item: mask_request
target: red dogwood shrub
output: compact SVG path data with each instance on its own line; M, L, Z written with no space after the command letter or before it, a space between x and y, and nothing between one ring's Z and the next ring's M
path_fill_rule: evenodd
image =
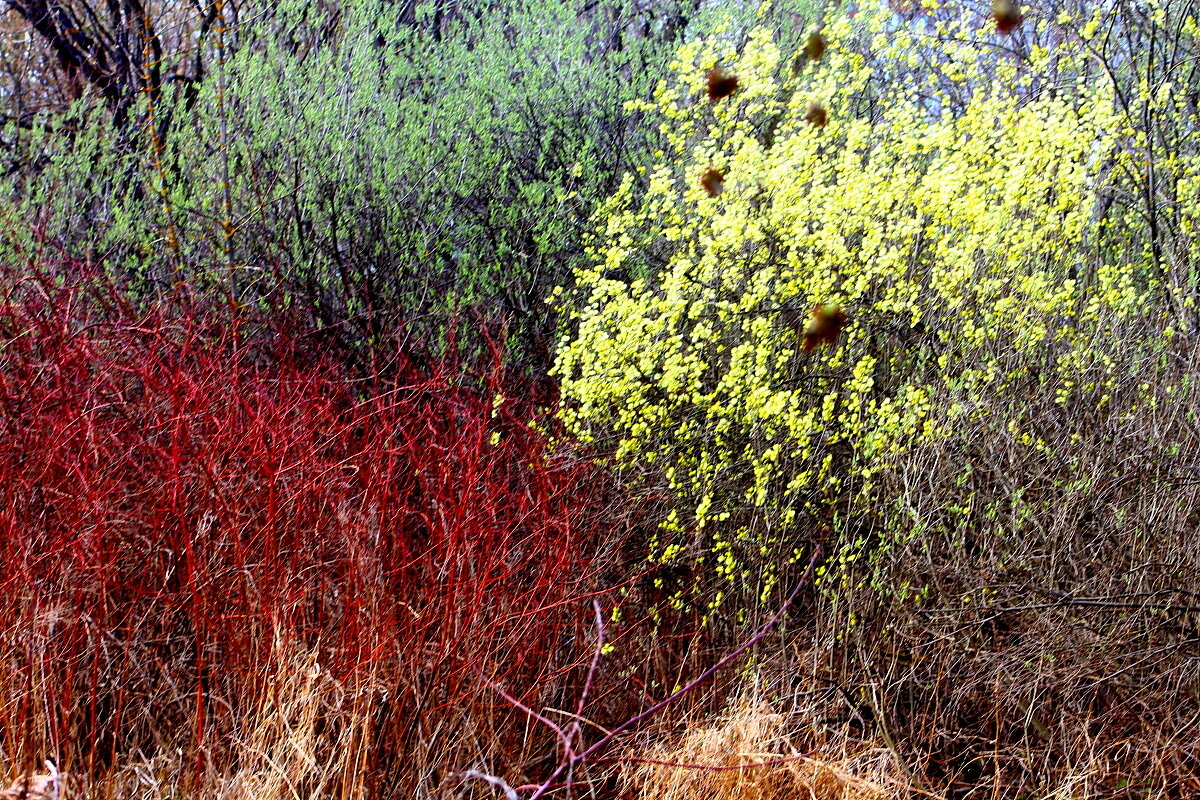
M53 756L80 771L137 749L193 746L199 760L213 757L225 732L266 690L263 666L282 643L306 652L342 686L374 687L367 713L372 736L397 739L391 758L403 758L403 740L427 740L471 707L509 718L516 737L522 716L479 686L484 672L538 704L552 703L588 658L589 597L618 580L613 565L632 516L595 465L547 440L555 426L505 374L497 346L472 370L450 340L434 357L406 345L375 345L376 375L359 375L314 332L298 330L285 321L174 297L138 308L94 273L66 280L27 276L0 296L0 664L7 675L0 687L0 748L32 759ZM403 765L376 764L379 774L403 773Z

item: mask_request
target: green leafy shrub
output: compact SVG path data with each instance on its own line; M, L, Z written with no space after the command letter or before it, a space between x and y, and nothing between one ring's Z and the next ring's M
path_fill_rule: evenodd
M9 253L33 247L32 231L82 256L91 255L153 288L186 280L199 291L232 289L241 303L277 294L332 326L389 311L407 317L444 312L459 304L483 305L513 322L512 339L544 369L552 337L544 296L582 264L582 236L597 202L615 191L622 173L650 161L659 137L626 103L646 96L685 31L710 29L718 12L671 0L640 5L512 0L486 6L419 3L404 11L379 3L350 2L333 10L314 0L288 0L209 31L196 56L204 80L165 82L155 104L133 104L126 127L115 127L99 101L87 97L68 115L46 117L30 134L10 125L22 165L5 182L14 223L6 240ZM361 323L347 328L353 337L378 335Z
M1082 393L1100 407L1109 400L1111 350L1095 347L1096 336L1119 345L1121 327L1161 284L1151 263L1098 260L1094 227L1105 162L1124 157L1112 87L1088 80L1083 39L1061 43L1053 57L1034 47L1026 59L1000 59L969 16L938 21L936 38L888 13L865 10L831 20L824 32L829 47L820 62L783 57L767 30L757 30L740 52L721 36L686 45L673 63L674 80L659 84L653 103L636 106L659 117L669 147L647 174L650 187L640 199L630 177L604 207L590 251L593 265L579 272L557 361L570 428L587 441L613 435L616 461L664 476L679 502L649 554L653 560L699 559L703 574L723 579L715 600L731 590L765 600L798 545L837 508L862 511L876 501L879 476L912 446L952 436L957 423L990 414L990 399L1037 391L1065 401ZM836 343L804 353L804 333L816 305L843 310L850 322ZM738 89L719 103L704 97L707 74L717 64L738 76ZM722 192L705 186L711 171L721 174ZM994 424L1019 428L1017 416Z
M43 165L9 179L17 217L36 218L40 234L79 252L106 256L106 261L155 285L182 279L225 286L231 268L247 300L283 287L291 297L316 307L327 322L380 308L420 312L444 310L455 304L501 299L504 310L536 324L545 317L542 296L570 264L593 199L614 189L614 178L647 148L622 103L645 93L647 69L674 34L657 37L624 28L615 7L517 1L486 14L468 11L436 22L428 5L410 22L376 3L347 3L332 17L317 4L297 0L241 26L236 48L231 35L221 72L199 85L169 85L158 108L137 107L138 124L120 131L84 100L72 116L51 118L25 141L30 159ZM14 226L10 246L30 246L26 226Z

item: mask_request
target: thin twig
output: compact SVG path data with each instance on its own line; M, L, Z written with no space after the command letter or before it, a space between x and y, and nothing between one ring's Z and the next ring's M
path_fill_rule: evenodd
M519 800L517 793L507 782L500 778L475 770L470 770L461 774L463 778L483 780L501 789L505 794L506 800Z
M558 737L562 743L569 758L573 759L576 757L574 748L570 739L560 726L523 703L511 695L498 684L481 673L478 673L481 679L504 699L531 717L541 722L551 729Z

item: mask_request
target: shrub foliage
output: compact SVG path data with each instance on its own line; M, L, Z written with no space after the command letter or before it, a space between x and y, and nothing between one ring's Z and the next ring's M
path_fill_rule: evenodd
M1047 394L1063 404L1080 395L1101 408L1111 400L1115 346L1128 320L1155 316L1151 304L1169 288L1153 260L1115 261L1104 259L1096 222L1106 192L1105 165L1129 161L1113 88L1088 78L1088 37L1061 42L1053 55L1035 46L1025 59L1000 59L971 16L938 21L938 38L898 24L891 12L866 10L832 19L822 33L829 46L821 59L783 57L766 30L756 30L741 49L720 36L685 46L645 112L657 115L670 146L647 172L648 190L639 196L630 177L602 209L590 267L577 272L557 361L571 430L592 442L612 435L616 460L663 475L680 500L650 556L667 562L687 552L738 588L766 598L782 561L832 506L865 509L878 500L878 478L913 446L952 437L959 423L994 413L993 398ZM705 97L705 78L718 63L737 75L738 89L718 103ZM1021 429L1023 410L1017 406L996 426ZM822 315L846 329L817 337ZM722 192L707 186L712 170L722 175ZM923 71L910 68L920 60L936 66Z

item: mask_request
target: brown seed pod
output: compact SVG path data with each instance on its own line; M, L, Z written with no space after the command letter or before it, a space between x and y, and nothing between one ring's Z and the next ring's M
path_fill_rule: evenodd
M707 91L710 101L715 103L722 99L731 95L738 87L738 79L736 75L726 72L717 66L709 71L707 81Z
M828 118L827 110L821 104L814 101L810 103L806 114L804 120L816 127L823 128L827 124Z
M815 62L821 59L826 49L827 45L825 38L818 32L813 32L808 37L803 49L804 54L811 60Z
M811 352L820 346L835 344L840 333L848 322L848 318L840 306L835 304L816 304L803 330L801 349L806 354Z
M723 193L724 189L724 174L715 168L711 167L704 174L701 179L701 185L710 197L716 197Z
M1020 11L1018 3L1013 0L993 0L993 18L998 32L1006 35L1011 33L1022 24L1024 18Z

